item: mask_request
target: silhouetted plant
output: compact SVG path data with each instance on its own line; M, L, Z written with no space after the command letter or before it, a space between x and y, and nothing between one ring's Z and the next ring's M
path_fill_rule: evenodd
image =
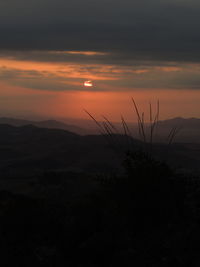
M113 189L116 195L116 201L119 207L121 207L119 213L124 213L123 209L129 213L132 209L138 212L139 224L148 218L153 220L153 223L158 222L157 215L159 218L160 211L164 212L166 216L172 217L176 214L177 200L176 195L178 191L173 179L175 175L174 171L164 162L154 158L152 152L152 148L154 141L154 134L159 121L160 105L158 100L156 109L155 116L152 111L152 106L150 102L149 107L149 124L146 125L144 113L140 113L138 108L134 99L132 99L134 110L137 116L138 124L138 130L141 142L140 147L136 147L136 143L128 125L122 115L121 120L123 131L123 135L126 141L127 145L123 151L125 152L125 158L123 164L125 175L118 179L116 178L113 182ZM100 131L114 146L117 142L120 151L121 145L118 141L119 133L114 125L104 116L105 121L101 123L96 120L88 111L85 112L94 120ZM173 128L168 137L168 144L171 144L178 131L177 128ZM149 131L147 133L147 125ZM180 198L182 201L182 196Z
M158 125L160 112L160 103L158 100L157 102L155 114L153 114L151 101L149 104L149 122L145 121L145 116L144 112L140 113L139 109L134 99L132 98L133 107L137 117L138 128L138 132L140 140L142 141L143 147L147 153L152 152L152 148L154 141L154 137L156 129ZM103 135L112 145L116 146L121 147L118 136L120 135L120 131L115 126L107 117L103 116L104 121L100 122L89 112L86 110L84 110L94 122L97 126L101 135ZM123 131L123 134L128 145L130 150L132 149L133 140L134 136L128 124L122 115L121 118L121 123ZM172 143L180 129L179 127L173 127L166 139L167 143L170 145Z
M124 165L127 172L128 176L133 175L138 176L138 175L142 176L146 175L151 178L156 177L160 177L164 178L169 176L172 174L172 170L170 168L166 163L156 160L150 155L140 150L138 151L133 152L131 151L127 152L127 156L124 162Z

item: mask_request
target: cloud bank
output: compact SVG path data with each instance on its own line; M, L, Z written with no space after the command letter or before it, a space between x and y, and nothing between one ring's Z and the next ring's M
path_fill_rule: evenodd
M200 37L198 33L200 29L200 3L196 0L150 0L137 0L133 1L127 0L103 0L99 1L95 0L71 0L67 1L61 0L31 0L27 1L23 0L2 0L0 4L0 30L1 38L0 49L21 50L59 50L98 51L111 53L118 62L126 60L146 60L182 61L200 62Z
M95 86L94 91L125 91L157 88L162 89L185 89L196 90L200 89L200 37L199 33L200 27L200 2L196 0L151 0L134 0L100 0L71 0L67 1L61 0L17 0L1 0L0 5L0 32L1 36L0 49L0 76L1 80L10 84L39 90L54 91L84 90L82 86L85 79L94 80Z

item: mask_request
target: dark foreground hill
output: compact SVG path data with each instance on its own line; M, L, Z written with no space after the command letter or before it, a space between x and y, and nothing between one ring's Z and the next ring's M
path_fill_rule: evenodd
M8 125L0 125L0 170L6 175L10 175L20 173L20 175L26 175L47 170L68 170L94 172L117 172L120 170L125 150L132 149L136 150L142 146L141 142L133 139L129 140L124 136L117 135L111 138L99 135L81 136L65 130L55 129L40 128L30 125L20 127L16 127ZM153 151L158 158L165 159L176 168L183 169L199 170L200 148L200 144L176 144L169 146L162 144L155 144Z
M15 127L7 125L0 125L0 252L0 266L33 267L58 267L103 266L114 267L118 266L161 267L198 267L200 262L199 244L200 240L200 179L193 171L198 169L199 161L199 147L189 144L175 144L171 147L161 144L156 144L153 148L152 154L158 159L151 157L142 150L143 144L136 140L128 139L123 136L112 136L111 140L101 136L80 136L64 130L38 128L33 126ZM161 159L165 158L180 170L172 168ZM128 147L130 151L126 156L124 152ZM187 171L192 170L192 174Z
M29 173L29 171L42 171L56 169L63 169L79 171L81 169L91 171L100 169L112 168L117 165L113 156L114 154L112 150L108 148L105 138L101 136L85 136L83 137L73 133L64 130L40 128L31 125L20 127L15 127L8 125L0 125L0 170L12 173L12 172L16 173L21 171Z

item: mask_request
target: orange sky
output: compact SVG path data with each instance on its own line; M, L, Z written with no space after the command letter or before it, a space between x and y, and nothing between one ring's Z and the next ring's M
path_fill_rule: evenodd
M51 92L36 91L31 89L7 85L4 83L0 83L1 88L0 91L1 96L0 101L1 109L11 114L22 115L34 114L49 117L57 117L88 118L83 109L86 109L100 119L101 115L105 115L114 121L119 121L122 114L127 120L132 121L136 119L131 101L131 97L134 97L141 111L146 112L148 118L149 100L155 108L157 99L160 100L161 111L160 115L162 119L179 116L188 117L200 117L200 111L199 107L200 99L200 95L198 91L192 90L182 90L180 94L180 90L140 90L136 90L132 92L103 92L83 91Z
M161 119L179 116L186 117L200 117L200 96L197 77L200 75L200 66L198 65L172 63L160 66L155 64L145 65L129 65L104 64L99 62L85 63L84 60L75 61L71 58L63 62L55 60L50 61L46 60L23 60L13 56L8 57L0 57L0 111L3 115L8 114L15 116L34 114L49 117L57 117L88 118L82 109L85 109L97 116L105 115L112 120L116 121L120 120L120 116L124 115L127 120L133 121L135 118L132 110L131 97L135 99L140 109L148 115L148 108L149 102L155 103L159 98L161 105ZM73 52L65 52L73 57L79 55L83 56L87 58L106 56L104 53L86 52L77 51ZM86 79L92 80L95 86L90 89L84 88L83 83ZM52 53L60 55L59 51L55 52L49 51L49 56Z

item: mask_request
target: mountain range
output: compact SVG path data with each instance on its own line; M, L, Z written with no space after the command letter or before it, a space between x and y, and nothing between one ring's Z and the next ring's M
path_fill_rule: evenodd
M0 117L0 124L7 124L13 126L19 126L32 125L41 128L57 129L61 129L65 130L70 131L81 134L83 131L83 129L79 127L74 125L68 124L55 120L46 120L40 121L28 120L20 119L5 117Z
M136 151L144 145L141 141L132 138L128 138L124 135L105 136L99 135L87 135L83 136L61 129L56 129L40 128L32 125L20 126L17 127L6 124L0 124L0 170L2 175L11 177L19 175L20 177L33 175L49 170L62 170L79 172L100 173L119 173L122 169L123 160L126 156L125 152L131 149ZM190 143L186 144L176 143L169 145L155 142L152 153L156 158L165 160L178 169L193 170L199 172L200 152L200 144L194 144Z
M176 126L179 130L175 138L175 142L188 143L200 143L200 118L184 118L178 117L176 118L159 121L156 128L154 141L161 142L166 142L167 137L172 129ZM69 124L67 120L60 121L56 120L44 120L40 121L28 120L12 118L4 117L0 117L0 124L7 124L13 126L21 126L32 125L40 128L55 129L60 129L68 131L73 132L80 135L99 134L99 129L92 121L82 120L81 123L75 121L73 125L70 120ZM139 138L138 131L138 127L137 123L127 123L129 127L135 138ZM112 123L118 129L120 133L123 133L123 128L121 123ZM147 127L148 129L148 122Z

